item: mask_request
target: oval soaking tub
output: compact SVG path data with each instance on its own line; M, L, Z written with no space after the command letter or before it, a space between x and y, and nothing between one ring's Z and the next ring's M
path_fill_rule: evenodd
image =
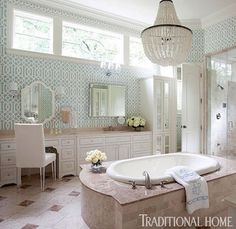
M171 182L174 181L173 178L165 173L167 169L169 169L175 166L187 166L194 170L200 175L201 175L213 172L219 169L220 167L219 163L215 159L205 156L196 154L184 153L170 153L172 154L157 155L135 158L125 160L117 161L113 163L109 166L107 170L107 174L113 179L120 182L129 183L133 181L140 185L144 185L144 180L143 171L147 171L150 176L152 184L160 184L161 181L167 181Z

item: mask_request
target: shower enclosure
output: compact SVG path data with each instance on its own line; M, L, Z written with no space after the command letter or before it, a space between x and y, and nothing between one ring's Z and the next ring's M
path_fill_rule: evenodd
M214 55L207 57L207 71L208 93L208 113L207 144L207 152L212 155L225 157L236 158L236 48Z

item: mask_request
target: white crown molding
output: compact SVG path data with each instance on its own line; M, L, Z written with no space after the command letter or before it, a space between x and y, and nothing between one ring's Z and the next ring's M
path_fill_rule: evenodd
M92 18L106 22L110 24L114 24L135 30L139 32L141 31L148 26L148 25L139 21L134 20L110 13L92 8L73 2L69 0L68 1L62 0L40 0L40 4L46 6L56 9L55 8L62 10L65 10L79 15L87 17ZM30 0L31 2L39 4L39 0Z
M224 8L219 11L215 12L215 13L210 15L206 17L201 20L202 24L202 26L204 29L210 26L218 23L225 20L226 19L231 17L236 16L236 3L233 4Z

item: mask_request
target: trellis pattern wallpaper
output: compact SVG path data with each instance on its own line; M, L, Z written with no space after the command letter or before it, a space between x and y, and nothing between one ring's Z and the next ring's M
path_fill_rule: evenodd
M140 33L129 28L117 26L104 22L74 14L61 10L43 7L39 4L35 4L22 0L0 0L0 75L1 79L0 84L0 129L12 129L15 122L23 121L20 116L21 108L20 97L12 98L8 90L9 82L16 81L21 89L33 82L37 80L41 81L55 90L57 86L63 85L66 89L66 96L60 100L56 100L56 116L54 120L46 124L46 127L60 127L60 123L59 111L61 106L68 106L72 108L74 118L73 127L98 127L118 124L115 118L90 118L88 114L89 106L89 83L93 82L122 84L127 86L127 115L139 115L139 78L151 75L144 70L129 68L123 68L118 72L109 77L106 76L104 71L98 65L90 64L81 64L64 60L57 60L23 56L19 56L11 54L6 54L7 42L7 4L10 3L21 6L24 8L31 8L35 9L39 12L44 12L53 15L60 15L72 18L80 23L96 26L114 31L124 32L128 34L136 35ZM201 63L204 58L204 30L199 29L193 31L193 47L187 61ZM210 46L205 41L205 45Z
M209 27L205 30L205 53L212 53L236 46L236 17L231 17L217 24L213 25Z

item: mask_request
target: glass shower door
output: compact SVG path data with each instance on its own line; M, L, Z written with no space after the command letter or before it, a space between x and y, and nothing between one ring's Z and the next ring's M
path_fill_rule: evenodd
M227 129L228 129L227 133L228 137L228 156L231 157L235 157L236 155L235 148L236 150L236 82L230 81L228 83L228 107L227 111L228 115L228 125Z

